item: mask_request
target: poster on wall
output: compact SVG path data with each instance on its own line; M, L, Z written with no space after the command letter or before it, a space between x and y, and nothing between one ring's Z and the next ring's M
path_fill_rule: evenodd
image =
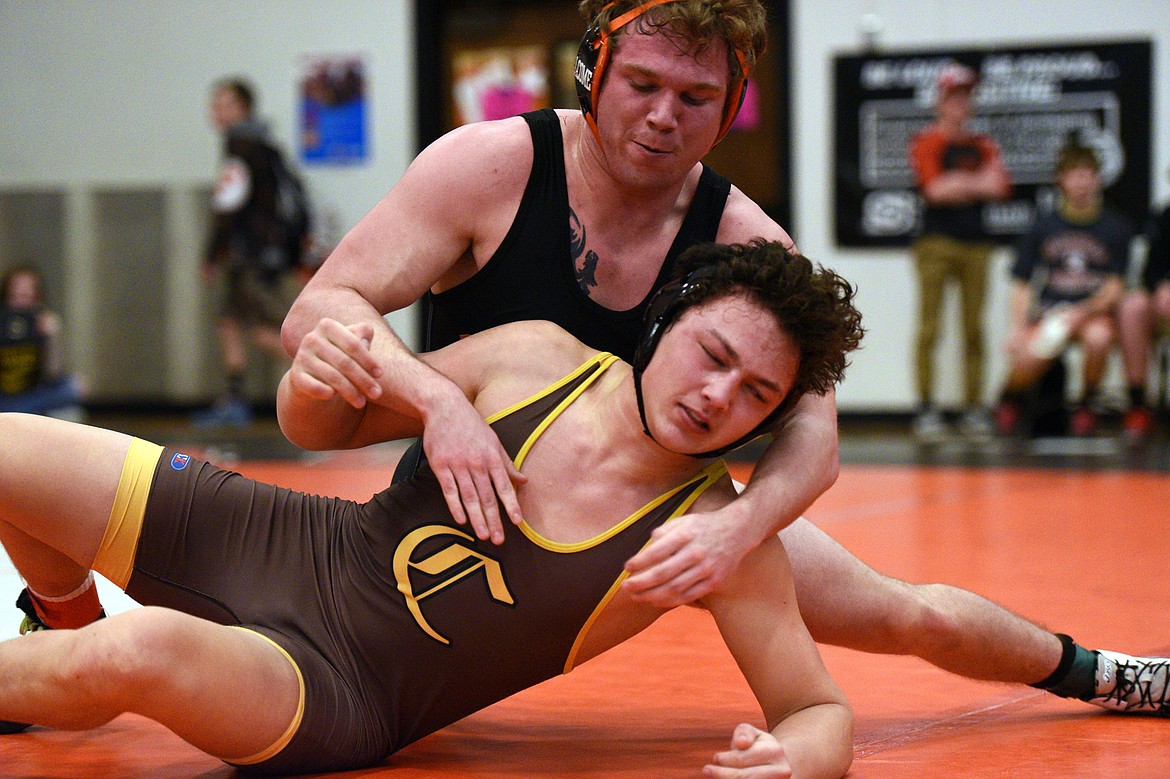
M487 120L503 119L550 105L549 50L543 46L519 46L515 47L497 47L457 52L453 59L453 94L457 125Z
M300 83L300 138L301 158L305 163L346 165L362 163L368 160L366 67L365 58L360 55L301 56Z
M1071 45L910 51L834 57L834 212L837 245L848 247L907 246L917 227L922 205L906 157L911 136L934 118L936 76L947 62L962 62L980 73L969 129L995 137L1015 185L1011 199L983 207L984 228L1002 243L1011 243L1054 203L1053 168L1058 148L1072 137L1094 148L1101 160L1106 200L1140 225L1147 217L1150 201L1152 48L1149 41L1122 41Z

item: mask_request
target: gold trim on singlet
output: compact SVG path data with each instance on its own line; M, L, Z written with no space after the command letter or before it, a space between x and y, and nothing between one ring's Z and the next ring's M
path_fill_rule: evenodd
M485 420L489 425L508 415L533 403L541 398L553 393L561 387L572 382L583 373L599 365L601 369L586 381L581 388L576 389L570 398L558 406L549 417L555 417L592 382L613 364L619 361L617 357L607 352L598 352L573 371L559 380L528 397L490 415ZM538 435L535 431L518 454L515 463L522 462L527 450ZM537 429L542 430L547 424Z
M525 399L486 418L489 424L527 406L555 392L579 378L585 372L594 371L553 408L531 432L513 459L514 466L520 470L529 452L537 440L558 417L567 408L613 365L620 362L619 358L609 352L601 352L594 355L568 375ZM662 496L622 522L597 537L580 542L566 544L552 541L542 536L525 522L518 527L535 545L551 551L569 553L586 549L609 538L672 495L685 484L675 490Z
M671 514L664 522L669 521L688 512L696 500L710 487L728 473L725 461L721 459L708 465L695 477L654 501L652 505L660 504L666 498L698 480L702 479L703 483L696 488ZM567 674L574 668L576 657L590 629L613 598L629 574L623 570L604 597L599 602L590 616L583 625L566 659L563 672ZM634 516L640 516L650 509L649 505ZM630 522L632 518L620 524L618 528L623 527Z
M299 697L297 709L292 720L286 730L272 745L258 753L244 758L238 758L225 759L225 762L236 765L254 765L273 757L286 747L298 730L303 720L306 697L306 689L303 676L296 662L288 652L268 636L243 626L229 626L236 629L243 630L259 637L275 647L289 662L297 676L299 688Z
M136 438L132 440L124 461L115 498L103 537L92 566L93 570L100 573L124 591L130 578L156 466L164 447Z
M596 364L598 369L578 386L566 397L536 426L520 449L514 461L515 467L519 470L535 442L560 414L569 406L612 366L620 360L610 353L599 353L567 378L572 378L580 374L582 370ZM526 404L548 394L567 382L564 379L531 399Z
M682 490L703 478L712 467L723 462L717 460L694 477L652 500L622 520L596 536L582 541L569 543L557 542L546 538L525 522L518 527L536 545L553 552L572 553L591 548L613 537L673 497ZM688 507L694 500L697 494L688 498L685 503ZM705 485L698 491L700 493L710 485ZM676 511L670 518L680 515Z
M593 356L569 375L532 396L489 418L489 422L528 405L554 392L596 366L596 371L589 376L557 405L531 432L514 459L514 465L519 471L531 449L539 438L556 419L599 378L620 359L606 351ZM705 471L651 501L621 521L594 537L578 542L566 543L553 541L545 537L525 522L518 527L530 541L541 548L558 553L573 553L591 548L618 534L685 488L704 476Z

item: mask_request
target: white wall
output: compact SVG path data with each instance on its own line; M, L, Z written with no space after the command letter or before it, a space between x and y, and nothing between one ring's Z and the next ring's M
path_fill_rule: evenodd
M309 184L318 201L335 207L344 230L370 208L405 170L415 146L412 3L408 0L207 0L199 2L176 0L0 0L0 187L64 186L75 196L91 188L161 184L179 190L209 183L219 143L206 121L207 87L217 76L247 74L260 88L260 113L271 120L277 137L292 149L298 55L361 52L369 65L371 159L360 167L308 168ZM830 180L832 119L831 56L859 50L861 15L871 13L883 22L878 42L888 48L1017 45L1140 37L1153 39L1155 107L1153 175L1155 203L1170 200L1166 171L1170 166L1170 17L1164 0L963 0L793 0L795 224L790 226L805 253L836 268L856 283L869 334L838 395L842 410L907 410L915 403L911 345L917 302L911 267L904 251L841 249L833 245ZM1006 251L998 260L988 316L989 396L1003 374L998 357L1006 292ZM959 364L953 316L942 345L944 364ZM958 375L939 377L943 400L958 401ZM88 245L85 237L71 241L72 267L83 265ZM413 338L413 317L402 315L392 320L404 337ZM196 264L198 247L191 246L187 262Z
M356 221L403 171L412 154L414 118L413 22L409 0L202 0L196 3L173 0L0 0L0 108L0 185L64 184L208 183L219 151L219 139L207 120L208 87L217 77L240 74L252 79L260 96L259 113L270 121L276 137L292 149L299 56L357 52L366 55L370 88L372 157L364 166L309 170L313 191L341 207L348 222Z
M906 411L916 404L913 345L918 299L913 268L905 250L845 250L834 245L831 195L833 111L831 61L835 55L861 52L863 15L869 14L880 20L879 46L890 50L1004 46L1140 38L1154 40L1154 99L1152 179L1155 204L1170 200L1170 68L1166 54L1170 49L1170 10L1164 0L1020 0L1013 2L990 0L794 0L792 36L793 59L795 179L794 186L795 235L804 253L834 267L859 287L858 299L868 331L862 351L857 354L837 397L841 410ZM1008 250L997 255L985 315L987 326L985 351L989 358L986 397L994 397L1006 372L1001 355L1006 319ZM957 301L952 299L937 365L958 367L952 372L939 371L937 391L944 403L960 405L962 352L959 343Z
M94 246L86 210L88 191L162 185L172 197L176 271L167 288L182 293L184 284L197 286L189 298L199 298L198 265L204 238L183 208L207 208L190 197L191 189L208 187L214 175L221 142L206 113L210 84L219 77L242 75L258 89L258 115L269 121L275 138L293 155L301 55L363 54L367 64L369 160L360 166L301 166L317 207L336 211L339 230L348 230L386 191L407 167L415 148L413 6L410 0L146 0L0 0L0 188L66 188L70 199L69 300L75 361L87 374L87 335L100 325L101 313L94 310L85 264ZM180 371L216 362L190 343L174 343L179 357L169 369ZM414 316L404 313L391 318L404 337L413 338ZM180 395L196 391L193 377L179 383ZM199 304L186 301L187 312L196 314Z

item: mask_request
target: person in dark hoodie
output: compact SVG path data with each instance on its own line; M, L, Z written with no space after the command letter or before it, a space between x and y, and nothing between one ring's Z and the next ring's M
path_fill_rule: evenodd
M217 328L226 385L224 393L210 408L194 416L196 425L246 424L253 414L243 391L249 353L249 342L287 363L280 342L280 327L292 299L283 292L286 272L290 267L283 226L278 211L280 153L269 137L266 125L255 116L255 92L246 81L234 77L215 82L211 92L210 113L212 122L223 134L223 156L212 194L213 225L204 261L203 276L210 284L222 275L225 283L224 302Z

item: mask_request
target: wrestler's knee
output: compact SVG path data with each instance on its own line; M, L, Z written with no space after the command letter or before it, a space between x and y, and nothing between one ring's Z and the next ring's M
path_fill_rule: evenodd
M115 716L143 697L165 694L168 680L189 661L190 656L173 613L165 609L145 607L132 610L74 632L72 639L73 646L61 668L61 683L72 687L87 705L80 708Z
M849 629L849 640L840 643L859 650L884 654L917 655L931 654L952 645L957 646L960 640L958 623L945 605L944 593L938 585L913 584L889 577L879 576L868 603L863 609L859 624Z
M891 586L901 595L891 600L895 605L888 609L883 633L888 644L887 652L899 654L920 656L934 653L952 646L957 647L961 642L961 627L952 610L947 607L946 586L935 584L913 584L891 579Z

